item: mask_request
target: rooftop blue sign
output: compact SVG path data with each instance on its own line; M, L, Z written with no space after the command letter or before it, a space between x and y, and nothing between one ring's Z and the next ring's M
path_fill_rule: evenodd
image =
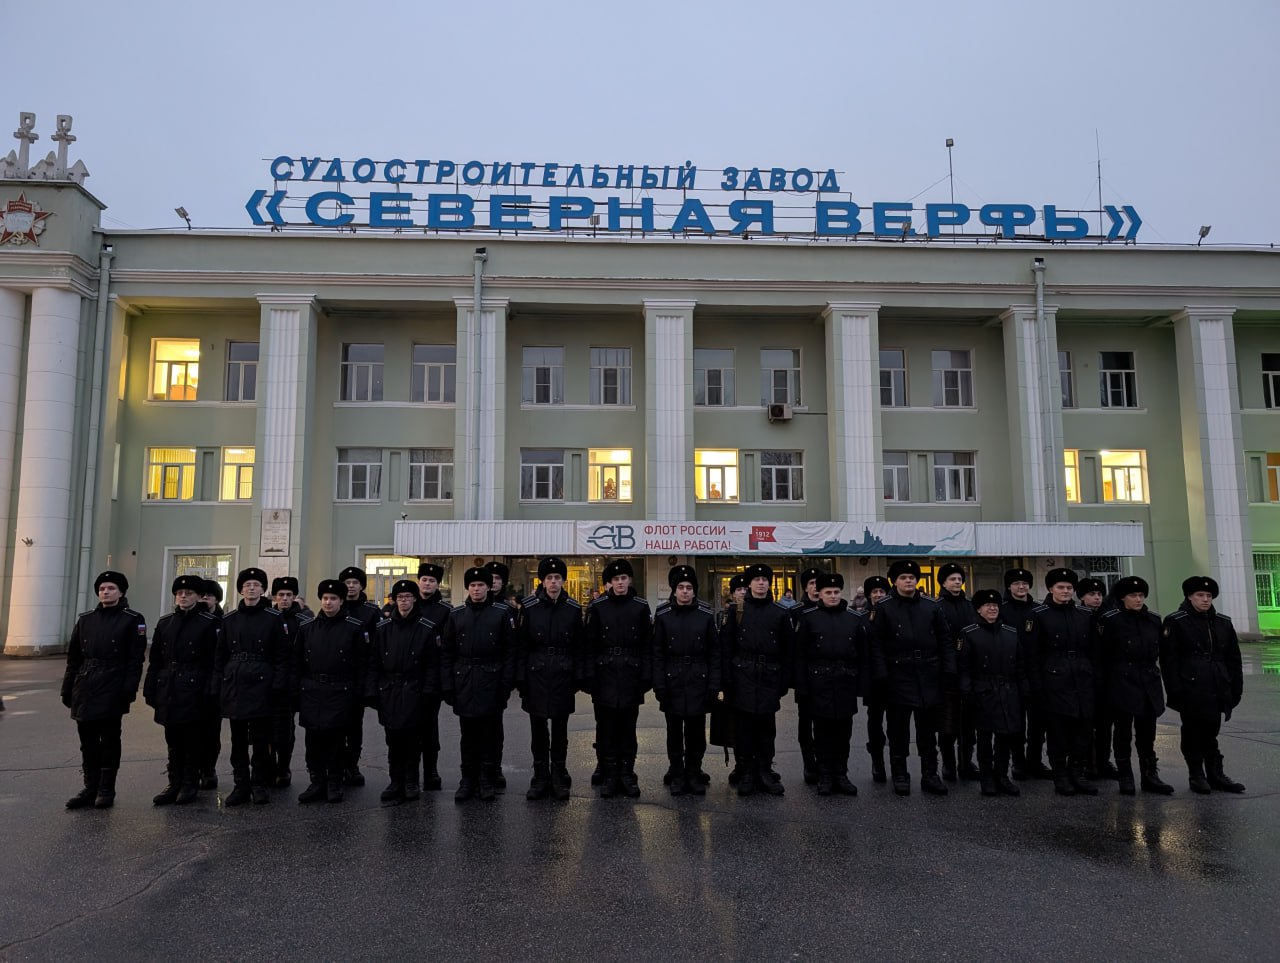
M987 203L975 209L963 203L861 202L842 186L835 168L728 167L702 172L690 162L673 165L619 165L393 159L384 161L281 155L268 162L273 188L255 190L245 206L254 226L298 223L318 227L446 231L664 233L675 235L799 235L893 239L963 235L1078 240L1091 236L1086 213L1049 204ZM1143 222L1133 206L1105 206L1106 240L1134 241Z

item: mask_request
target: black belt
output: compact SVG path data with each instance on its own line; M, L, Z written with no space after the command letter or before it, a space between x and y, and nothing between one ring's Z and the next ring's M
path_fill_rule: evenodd
M381 673L382 678L391 681L404 681L408 679L415 679L420 677L421 673L398 671L385 671Z
M490 666L496 668L501 664L497 660L476 658L462 658L455 660L455 665L464 666Z
M551 655L565 655L570 654L568 649L564 647L546 646L540 649L535 650L535 654L539 653Z
M339 676L320 673L309 676L311 680L326 684L335 683L344 683L353 681L351 677L347 676Z
M630 649L623 647L613 647L602 650L602 655L617 656L623 656L638 655L638 653Z
M269 661L264 655L256 653L246 652L236 652L229 657L229 661L259 661L264 663Z
M775 664L779 661L776 657L767 655L745 655L738 657L747 662L762 664Z
M704 665L709 661L704 657L698 656L669 656L668 661L676 664L691 665L695 664Z

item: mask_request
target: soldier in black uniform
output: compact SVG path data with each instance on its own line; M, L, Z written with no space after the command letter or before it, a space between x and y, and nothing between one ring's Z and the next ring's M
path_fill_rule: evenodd
M366 597L367 576L363 569L351 565L340 572L338 578L346 590L343 605L344 614L359 621L367 638L371 641L377 624L382 617L381 608ZM344 735L343 762L343 783L350 788L365 785L365 778L358 767L362 750L364 705L361 699Z
M309 620L312 616L306 616L297 601L299 581L291 575L272 579L272 604L280 614L284 625L286 638L285 665L285 685L275 696L276 700L272 710L271 760L275 788L288 788L291 784L291 766L296 734L296 707L293 694L292 673L296 668L298 631L300 622Z
M973 758L976 738L976 731L972 711L956 689L944 694L943 717L940 728L940 749L942 764L942 777L946 782L955 783L958 776L967 780L976 779L979 774ZM976 611L964 593L965 575L963 567L952 561L939 566L936 575L939 585L938 600L948 624L952 637L958 643L962 630L976 621ZM960 751L957 760L957 741Z
M93 584L100 603L92 610L79 615L68 644L67 663L61 688L61 699L77 723L82 759L83 789L66 802L66 808L110 808L114 805L116 777L120 762L122 717L136 697L142 674L147 641L145 617L130 608L126 596L129 580L120 572L107 571L98 575Z
M1154 745L1157 719L1163 713L1165 705L1159 666L1161 619L1145 605L1148 589L1147 581L1133 575L1116 583L1115 594L1122 604L1094 618L1099 638L1107 720L1114 722L1114 741L1120 794L1135 795L1130 738L1136 734L1142 791L1170 795L1174 789L1160 779Z
M1220 594L1216 581L1206 576L1194 576L1182 582L1184 600L1178 610L1164 619L1160 659L1168 706L1179 711L1181 718L1181 749L1189 771L1189 785L1193 792L1206 795L1213 789L1235 793L1245 792L1245 786L1226 775L1217 737L1224 717L1228 720L1241 699L1243 688L1242 662L1237 636L1230 619L1216 611L1212 601Z
M1111 762L1113 725L1114 721L1106 698L1101 698L1096 705L1092 731L1092 751L1085 769L1085 776L1091 780L1100 778L1115 779L1119 778L1119 771ZM1096 619L1119 605L1115 595L1108 593L1104 582L1095 576L1080 579L1076 589L1076 596L1082 606L1091 611ZM1106 653L1100 651L1100 657L1105 663Z
M720 690L722 669L719 631L714 608L697 598L697 578L694 569L686 564L670 568L668 580L673 596L655 612L653 634L653 672L655 693L666 719L669 790L674 797L686 794L706 795L701 766L706 749L706 715Z
M503 603L509 607L513 630L519 610L519 603L513 591L508 588L510 572L507 564L493 560L485 564L484 568L490 573L491 579L490 597L493 601ZM500 791L507 789L507 782L501 764L505 742L504 718L499 715L497 737L497 762L493 777L496 789Z
M296 669L292 676L300 722L305 731L305 752L310 784L299 796L299 803L306 804L319 801L340 802L343 798L344 736L362 707L368 656L371 644L361 620L345 615L346 586L338 580L328 579L319 582L316 595L320 609L316 617L300 625Z
M818 782L820 768L815 750L816 724L807 702L807 696L797 687L794 694L797 707L798 740L801 751L804 781L812 786ZM817 607L819 603L816 580L821 570L812 566L800 573L799 579L801 598L791 609L793 631L798 631L800 620L804 613Z
M210 692L216 690L214 667L220 622L199 603L205 581L198 576L181 575L171 584L176 608L158 620L153 637L143 689L144 701L155 710L155 721L163 726L167 748L167 785L153 800L154 805L185 804L197 799L200 776L200 754Z
M605 565L602 575L609 589L589 605L586 618L586 641L590 679L597 730L596 740L603 770L599 793L603 799L622 793L634 799L641 794L634 768L637 746L636 728L639 710L652 683L652 618L647 601L636 594L632 586L633 570L627 559L616 559Z
M1001 615L1001 596L998 591L989 589L975 592L972 600L977 616L975 623L962 630L959 652L960 689L976 722L976 744L982 796L1020 796L1020 790L1009 778L1009 764L1013 749L1021 741L1023 729L1023 704L1030 691L1023 648L1016 628L1003 622Z
M1091 727L1099 675L1096 633L1092 631L1093 614L1075 603L1074 593L1078 578L1073 570L1061 568L1048 571L1044 582L1050 593L1045 603L1036 607L1023 625L1032 690L1043 715L1056 793L1066 796L1099 794L1097 787L1085 778L1084 767L1091 750Z
M395 607L391 615L378 623L366 673L366 702L377 711L380 724L384 727L388 756L389 784L380 795L381 802L413 801L419 798L418 763L423 713L438 695L440 685L439 628L420 613L420 593L417 583L403 578L392 585L391 596Z
M798 692L803 691L814 717L819 773L817 792L821 795L841 794L855 796L858 790L848 777L848 762L853 722L859 693L864 690L860 674L866 661L861 649L864 642L863 619L848 607L848 602L841 597L844 584L843 576L837 573L819 573L814 582L820 598L817 606L807 607L799 622L796 639L796 686Z
M576 691L585 671L584 625L582 607L565 591L566 563L558 556L540 559L537 571L540 584L535 593L523 601L518 622L518 656L516 682L522 697L522 707L529 716L534 774L525 798L532 800L544 799L551 793L561 802L570 798L571 780L567 768L567 723L575 708Z
M737 791L740 796L752 795L757 789L771 795L783 795L785 789L773 767L776 744L776 715L781 706L781 698L791 686L794 635L789 609L773 599L771 592L773 573L769 565L757 563L747 567L744 573L749 587L740 617L730 620L723 644L725 663L722 676L726 694L735 712L735 754L738 774Z
M274 781L271 758L272 710L286 696L284 689L288 676L285 658L291 647L281 615L263 595L269 582L266 573L258 568L247 568L237 575L236 587L242 598L236 609L223 619L216 661L216 669L223 717L230 720L234 788L224 801L227 806L235 806L251 800L258 806L270 800L265 788Z
M915 590L921 567L913 560L898 560L887 571L894 591L877 605L868 616L874 680L885 685L892 780L895 794L910 794L910 778L907 766L910 742L910 723L915 718L917 752L920 757L922 791L936 795L947 795L947 788L939 776L936 737L943 691L957 685L956 646L939 603Z
M1045 735L1043 715L1034 693L1024 701L1025 737L1014 746L1012 760L1012 775L1014 780L1041 779L1052 779L1052 771L1043 762ZM1001 622L1015 627L1021 635L1031 613L1039 604L1031 593L1033 574L1024 568L1014 568L1006 571L1003 578L1005 590L1001 605Z
M208 701L203 714L205 720L202 726L200 761L201 778L199 788L204 791L218 788L217 767L222 747L221 742L222 718L220 704L216 691L207 696ZM203 589L201 601L205 608L220 621L225 615L222 605L224 594L220 583L210 578L203 581Z
M462 777L454 801L463 802L475 796L484 801L493 801L497 787L493 776L497 770L499 721L514 684L516 649L510 609L491 597L491 572L482 568L469 568L464 576L467 594L466 602L452 610L443 630L442 667L441 671L445 697L460 720Z
M419 740L420 746L423 789L430 791L439 791L442 787L442 781L438 770L439 742L439 713L441 702L439 688L424 697L421 732ZM443 600L439 586L444 574L443 566L428 562L422 562L418 571L418 585L420 593L419 614L435 625L437 634L436 643L438 649L441 645L440 634L452 608ZM407 782L417 782L419 762L416 756L411 760L406 776Z
M869 617L875 606L889 594L892 588L886 577L876 575L864 580L863 589L868 605L862 625L864 663L862 676L863 684L863 701L867 711L867 738L866 749L871 758L873 782L883 785L888 781L885 760L886 736L884 728L885 706L882 688L876 684L872 676L870 660L870 641L867 632L871 623Z

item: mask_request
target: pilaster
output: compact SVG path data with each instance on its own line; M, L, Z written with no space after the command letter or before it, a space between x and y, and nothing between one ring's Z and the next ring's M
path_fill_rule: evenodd
M479 312L473 310L474 298L454 298L457 311L457 353L458 395L466 401L456 407L455 448L455 516L467 519L491 520L503 518L504 511L505 475L506 341L508 300L483 298Z
M693 313L696 302L689 300L667 300L645 299L645 396L646 518L665 521L681 521L693 517Z
M1008 425L1011 447L1010 462L1015 518L1030 522L1064 521L1066 510L1062 448L1063 443L1060 377L1057 361L1056 306L1045 306L1042 328L1033 305L1014 305L1000 315L1003 332Z
M830 463L831 519L838 521L872 521L883 518L882 449L879 385L878 303L830 302L822 315L825 327L827 370L827 398Z

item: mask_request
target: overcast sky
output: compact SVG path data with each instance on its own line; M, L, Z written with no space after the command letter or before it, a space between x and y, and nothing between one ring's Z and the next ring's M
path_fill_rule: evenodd
M0 0L6 78L0 119L6 139L24 109L38 114L34 159L49 151L58 112L75 116L72 159L82 158L92 174L86 186L107 205L105 227L172 227L181 203L200 227L248 227L245 203L256 188L272 188L265 159L278 154L608 163L813 167L843 170L842 186L860 202L948 200L946 137L954 137L955 199L973 205L1009 201L1074 208L1097 207L1096 135L1101 147L1104 204L1133 204L1145 221L1139 241L1193 244L1200 224L1214 225L1209 243L1269 244L1280 240L1279 2L1275 0L1076 0L1070 3L984 2L725 2L721 0L470 3L223 0L213 5L161 0L61 0L56 4Z

